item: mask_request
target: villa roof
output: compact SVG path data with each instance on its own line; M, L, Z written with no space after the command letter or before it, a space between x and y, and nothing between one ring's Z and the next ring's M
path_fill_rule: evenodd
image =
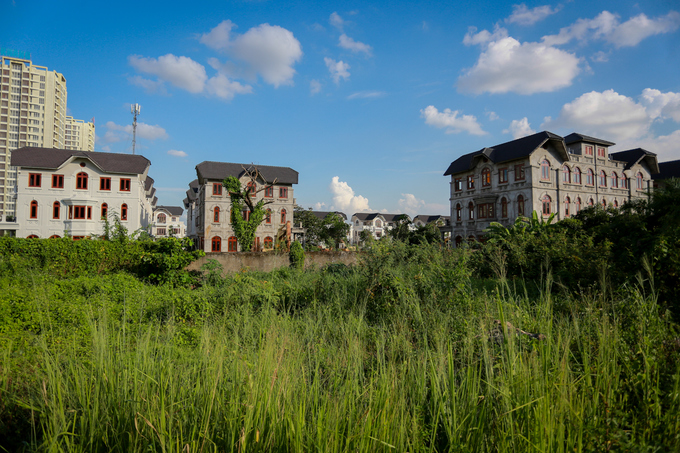
M184 213L183 208L182 208L178 206L157 206L154 208L154 212L158 211L163 210L169 213L174 216L180 216Z
M644 160L649 167L650 173L655 174L659 173L659 165L656 154L640 148L633 149L609 154L610 159L624 162L626 163L625 170L629 169L634 165L639 163Z
M151 164L149 160L140 155L70 150L51 148L25 147L12 151L11 156L11 165L18 167L54 170L58 169L70 160L76 158L84 158L89 160L104 172L111 173L134 174L143 174Z
M672 178L680 178L680 160L676 160L672 161L663 162L659 163L659 173L651 177L656 180L660 180Z
M240 178L245 172L244 168L247 169L256 168L263 177L269 182L277 181L277 183L286 184L298 184L298 172L288 167L269 166L261 165L204 161L196 166L197 175L200 183L204 180L222 180L229 176L233 176Z
M577 133L572 133L564 137L565 144L570 144L580 142L585 142L607 146L613 146L616 144L611 142L601 139Z
M342 219L347 220L347 216L343 212L337 211L310 211L314 216L321 220L323 220L328 214L333 213L339 215Z

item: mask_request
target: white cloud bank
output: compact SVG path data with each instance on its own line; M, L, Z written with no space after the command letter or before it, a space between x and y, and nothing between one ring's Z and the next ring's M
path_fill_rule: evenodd
M505 23L515 23L519 25L528 26L544 19L553 14L557 13L560 9L559 7L553 8L547 5L538 6L530 9L523 3L518 5L513 5L513 13L509 17L505 19Z
M482 129L475 116L471 115L460 115L458 110L453 111L447 108L440 112L433 106L431 105L420 111L421 117L425 119L426 124L442 129L446 129L446 134L465 132L474 135L486 135L486 132Z
M367 56L372 56L372 48L371 46L361 42L353 40L352 38L343 33L339 38L339 47L349 50L354 53L363 53Z
M509 133L513 136L513 140L534 134L536 131L532 129L529 122L527 117L525 117L520 120L515 120L511 121L510 127L502 132L505 133Z
M166 81L177 87L193 93L198 93L203 92L207 78L205 67L190 58L182 56L176 56L172 54L167 54L156 59L132 55L128 57L129 64L139 72L155 75L164 81Z
M172 149L167 151L167 154L171 156L178 157L186 157L188 156L186 152L180 150L176 150Z
M403 198L399 199L398 204L400 211L407 214L412 217L416 215L430 215L449 212L450 207L444 204L428 203L425 200L419 199L413 194L405 193L400 194Z
M334 176L329 186L329 189L332 194L333 202L333 208L341 211L350 213L359 212L367 212L371 211L368 199L360 195L355 195L354 190L345 182L340 181L338 176Z

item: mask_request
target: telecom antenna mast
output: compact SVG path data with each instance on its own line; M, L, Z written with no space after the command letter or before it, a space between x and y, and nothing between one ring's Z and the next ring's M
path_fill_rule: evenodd
M137 116L140 114L141 108L142 107L138 104L136 103L131 105L131 112L133 115L133 127L132 150L132 154L135 155L136 139Z

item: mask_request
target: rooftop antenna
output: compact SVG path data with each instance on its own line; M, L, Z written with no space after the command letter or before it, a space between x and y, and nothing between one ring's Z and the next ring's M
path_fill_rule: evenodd
M138 104L136 103L131 105L131 112L133 115L133 127L132 150L132 154L135 155L136 139L137 116L140 114L141 108L142 107Z

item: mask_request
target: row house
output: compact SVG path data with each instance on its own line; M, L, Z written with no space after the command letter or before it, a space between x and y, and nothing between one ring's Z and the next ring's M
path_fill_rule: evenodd
M405 214L362 213L356 213L352 215L350 235L352 243L357 244L360 240L360 235L362 231L368 231L375 239L379 239L387 234L387 231L395 226L396 222L402 219L411 220L409 216Z
M182 207L176 206L155 206L153 213L153 223L151 229L151 235L155 237L170 237L183 238L186 234L186 227L181 218L184 211Z
M451 231L451 220L450 216L436 215L418 215L413 218L412 224L415 228L422 227L433 224L438 228L441 234L441 237L445 244L449 242Z
M252 250L264 250L273 249L276 239L280 237L291 238L295 202L293 185L298 183L298 172L288 167L266 166L260 165L218 162L202 162L196 166L197 178L197 189L195 203L188 215L188 220L193 219L194 226L191 230L199 249L209 252L231 252L242 251L233 230L231 222L231 199L223 185L223 180L231 175L238 178L244 186L248 184L254 203L264 198L268 203L265 207L267 214L263 222L257 229ZM257 178L252 184L249 174L257 171Z
M652 186L652 176L660 171L655 154L639 148L610 154L609 148L615 143L576 133L564 137L545 131L463 155L451 163L443 176L450 176L451 232L457 246L464 240L480 240L491 221L509 225L519 216L531 216L533 211L546 218L554 213L558 220L572 216L587 206L600 205L617 207L627 201L648 197Z
M151 163L145 157L138 155L107 153L47 148L25 147L12 152L11 165L17 168L16 201L16 237L51 238L68 235L76 239L104 234L104 219L111 218L114 212L129 232L147 228L151 224L155 190L152 179L147 175Z

